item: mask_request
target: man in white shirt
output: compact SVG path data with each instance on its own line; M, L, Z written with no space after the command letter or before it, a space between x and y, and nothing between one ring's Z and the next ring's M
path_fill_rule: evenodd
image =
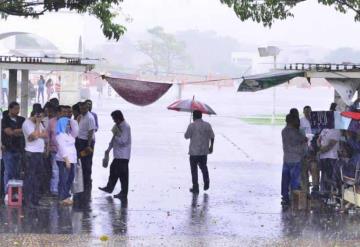
M207 165L207 155L213 153L214 133L210 124L202 120L202 113L199 111L193 111L193 122L189 125L185 134L185 139L190 139L190 143L189 150L192 179L193 185L189 192L195 193L199 193L198 176L198 165L202 172L204 184L204 190L208 190L210 181L209 176Z
M22 128L25 139L26 163L24 186L24 196L26 204L30 206L38 206L40 198L40 182L42 179L41 177L44 173L42 169L44 169L43 161L44 162L43 156L45 149L45 140L43 140L47 138L47 133L44 127L41 122L43 117L43 109L34 109L32 113L31 112L31 117L24 122Z
M83 173L84 187L84 191L87 192L91 191L92 182L91 178L92 170L92 163L94 148L95 138L95 134L96 127L95 120L93 116L89 111L88 103L84 102L80 102L80 115L78 116L79 130L78 136L76 140L76 148L78 153L81 160L82 167Z
M320 188L322 192L329 192L330 188L327 182L327 180L331 179L333 173L334 167L338 158L339 144L340 139L341 135L340 130L334 129L323 129L320 134L319 139L318 137L317 143L320 149L319 151L320 155L320 167L321 175L320 182L321 188Z
M311 127L310 120L312 110L310 106L305 106L303 109L303 116L300 120L300 131L308 138L308 142L306 147L304 161L303 159L301 170L301 186L303 190L308 191L309 187L309 170L312 177L312 191L319 191L319 170L316 159L316 154L311 145L313 134Z
M111 115L115 124L113 130L113 136L110 143L108 148L104 155L108 157L110 151L113 149L113 154L114 158L111 164L110 169L110 173L107 185L106 187L99 187L99 189L108 193L112 193L119 178L121 185L121 192L113 197L115 198L122 199L126 199L128 192L129 170L128 165L130 157L131 151L131 130L129 125L125 120L121 111L117 110L113 112L112 111Z

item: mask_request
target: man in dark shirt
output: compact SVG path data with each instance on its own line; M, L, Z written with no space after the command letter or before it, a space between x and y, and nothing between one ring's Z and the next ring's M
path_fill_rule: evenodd
M21 155L24 150L24 139L22 131L22 125L26 118L19 116L20 105L16 102L11 102L9 105L8 110L3 116L1 129L2 133L1 137L2 143L3 155L3 159L5 168L4 173L4 183L5 193L7 193L7 184L10 179L19 179L20 177Z

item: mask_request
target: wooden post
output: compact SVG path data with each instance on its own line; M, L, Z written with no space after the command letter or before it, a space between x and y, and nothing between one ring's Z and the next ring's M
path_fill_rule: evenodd
M9 103L17 100L17 70L15 69L10 69L9 72Z
M29 70L21 70L21 108L20 106L21 112L21 116L27 118L28 114L28 110L29 94Z

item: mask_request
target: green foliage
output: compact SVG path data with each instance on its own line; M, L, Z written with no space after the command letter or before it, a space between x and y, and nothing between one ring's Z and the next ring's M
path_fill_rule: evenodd
M252 20L256 22L261 23L265 26L271 27L275 20L283 20L289 17L293 17L291 11L293 7L302 2L307 0L220 0L221 3L225 4L229 7L233 9L237 16L243 21L248 20ZM360 21L360 0L318 0L319 4L330 6L334 6L336 10L342 13L347 13L348 10L352 10L355 14L354 21Z
M151 70L157 73L161 71L165 71L168 74L172 72L184 69L189 65L189 59L186 54L186 47L184 42L178 41L174 35L164 32L163 27L155 27L147 31L152 37L150 41L138 41L138 49L148 57L150 58L151 62L150 64L146 64L141 67L146 70Z
M116 12L111 8L118 6L123 0L48 0L40 1L18 0L10 0L8 1L0 1L0 10L1 18L5 18L10 15L17 16L37 18L47 12L50 12L62 10L67 10L74 11L78 13L87 13L94 16L100 20L103 33L108 39L113 39L118 40L124 33L126 29L123 25L117 24L113 21L116 16Z

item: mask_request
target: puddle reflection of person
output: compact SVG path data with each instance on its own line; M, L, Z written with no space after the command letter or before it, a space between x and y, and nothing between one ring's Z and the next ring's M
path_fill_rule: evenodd
M191 206L190 221L190 225L196 226L197 224L200 228L195 230L199 231L202 227L206 227L208 221L208 217L207 215L208 211L209 195L205 193L203 196L203 200L201 205L198 204L198 194L193 194Z

